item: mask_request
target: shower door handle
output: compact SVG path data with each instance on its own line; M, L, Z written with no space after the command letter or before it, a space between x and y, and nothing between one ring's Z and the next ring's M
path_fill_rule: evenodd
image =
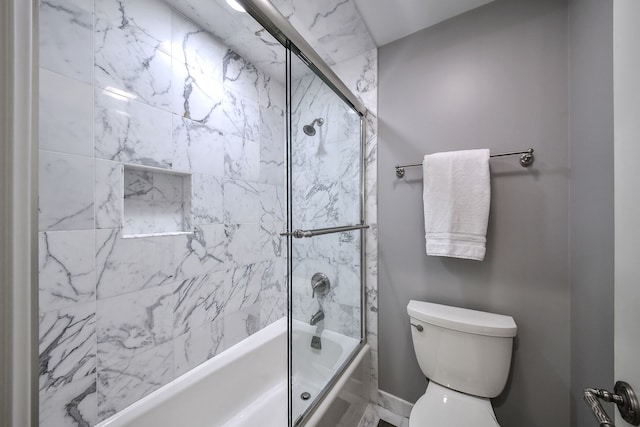
M295 238L308 238L320 235L343 232L369 228L369 225L362 224L353 225L345 226L324 228L308 230L302 230L298 229L291 232L285 232L279 234L282 236L291 236Z

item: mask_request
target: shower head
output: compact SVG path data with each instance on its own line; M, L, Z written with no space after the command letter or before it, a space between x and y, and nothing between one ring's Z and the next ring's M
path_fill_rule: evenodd
M324 119L321 118L317 118L313 120L311 124L303 126L303 130L305 134L309 136L313 136L316 134L316 130L314 126L317 123L318 126L322 126L324 123Z

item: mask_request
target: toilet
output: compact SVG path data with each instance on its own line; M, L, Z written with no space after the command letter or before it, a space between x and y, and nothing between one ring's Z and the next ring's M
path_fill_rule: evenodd
M426 302L411 300L407 307L415 352L421 370L429 380L425 394L416 402L410 414L409 427L499 427L490 399L499 395L505 386L510 368L513 342L517 329L514 319L508 316Z

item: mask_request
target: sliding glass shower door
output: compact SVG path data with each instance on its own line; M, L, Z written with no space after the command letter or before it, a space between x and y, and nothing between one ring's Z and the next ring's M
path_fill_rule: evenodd
M289 367L290 371L289 404L291 425L301 425L319 401L323 391L331 384L363 340L362 309L362 266L363 231L361 116L341 98L300 58L291 53L289 80L289 159L288 182L289 186L288 227L290 236L288 305L289 309Z

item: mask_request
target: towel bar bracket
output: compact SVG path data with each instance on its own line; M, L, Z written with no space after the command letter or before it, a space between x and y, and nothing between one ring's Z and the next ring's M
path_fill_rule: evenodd
M529 149L522 151L493 154L489 157L499 157L516 155L520 155L519 162L522 167L528 167L532 165L534 161L534 148L529 148ZM396 176L399 178L403 178L405 174L405 168L410 167L415 167L422 166L422 162L417 164L395 165Z

